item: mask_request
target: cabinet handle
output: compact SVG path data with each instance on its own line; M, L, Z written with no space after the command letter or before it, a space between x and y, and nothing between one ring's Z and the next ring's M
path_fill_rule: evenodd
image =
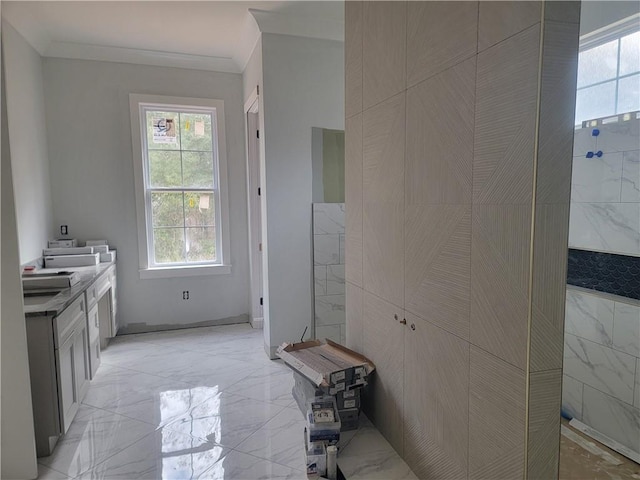
M412 323L410 327L412 331L415 331L416 329L416 327L414 323Z
M400 319L400 324L406 325L407 324L407 320L406 319L402 319L401 321Z

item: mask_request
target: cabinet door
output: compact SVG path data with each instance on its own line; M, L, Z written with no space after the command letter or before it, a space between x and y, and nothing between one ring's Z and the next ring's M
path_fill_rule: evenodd
M403 324L403 310L365 291L363 299L363 320L365 324L363 338L364 354L374 362L376 369L369 386L366 390L365 410L378 429L395 449L401 455L403 450L403 396L404 342L405 328Z
M62 433L66 433L70 425L78 410L80 401L77 392L76 384L77 384L75 361L75 336L71 335L67 340L58 350L58 390L60 409L60 423L63 429Z
M117 301L117 280L115 266L110 273L111 283L111 304L110 302L111 310L111 337L115 337L117 333L119 326L117 312L118 314Z
M89 344L86 323L81 325L79 324L73 338L73 342L74 372L76 381L77 395L78 401L81 402L86 394L88 390L90 379L89 352Z

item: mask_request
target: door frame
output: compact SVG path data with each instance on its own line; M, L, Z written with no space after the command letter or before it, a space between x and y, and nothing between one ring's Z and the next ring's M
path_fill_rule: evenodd
M246 145L247 149L246 161L247 177L248 236L250 279L250 322L253 328L263 328L264 324L263 303L263 276L262 257L264 253L262 235L263 226L261 205L262 199L260 194L262 174L260 164L259 117L259 90L257 86L244 104Z

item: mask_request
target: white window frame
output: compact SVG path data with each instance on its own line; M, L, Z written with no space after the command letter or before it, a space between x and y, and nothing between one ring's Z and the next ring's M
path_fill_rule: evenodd
M129 94L131 125L133 163L135 187L140 279L146 279L225 274L231 274L227 170L227 166L224 104L223 100L151 95ZM214 189L216 189L216 247L217 263L161 265L154 265L151 257L153 253L151 249L152 242L151 213L147 203L148 164L145 153L146 141L142 112L145 107L180 109L207 108L215 112L214 120L216 128L211 134L218 136L213 141L214 168L217 168Z
M606 115L600 117L616 116L620 113L628 113L626 112L618 112L618 104L619 84L620 80L638 74L638 72L620 75L620 55L621 41L622 37L640 31L640 14L634 14L634 15L584 35L580 38L579 49L579 53L583 52L615 40L618 42L618 47L616 63L616 77L575 88L576 92L606 83L615 81L615 94L613 102L613 111ZM580 128L583 122L595 119L586 118L579 120L575 127Z

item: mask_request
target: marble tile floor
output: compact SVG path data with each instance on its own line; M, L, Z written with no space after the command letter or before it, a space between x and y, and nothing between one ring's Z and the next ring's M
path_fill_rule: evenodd
M253 329L246 324L122 336L115 339L103 353L101 366L68 432L59 442L52 456L39 458L39 478L46 479L193 479L306 479L303 440L304 420L292 397L293 375L281 361L270 361L264 353L262 331Z

